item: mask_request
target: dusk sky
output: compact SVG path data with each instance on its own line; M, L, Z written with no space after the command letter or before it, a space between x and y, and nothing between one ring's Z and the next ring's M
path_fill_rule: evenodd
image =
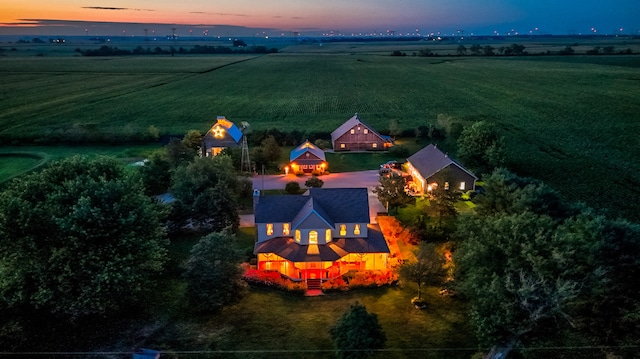
M344 34L352 34L393 31L397 34L438 32L449 33L461 30L466 34L506 34L512 30L522 35L531 32L561 34L613 33L640 34L640 0L399 0L138 0L57 0L3 0L0 6L0 35L30 34L53 35L140 35L141 26L167 34L172 26L177 28L177 35L201 35L205 29L209 29L209 35L219 35L216 31L239 31L244 36L264 31L276 36L280 32L297 31L301 33L339 31ZM129 23L148 24L136 26ZM228 28L221 25L236 27Z

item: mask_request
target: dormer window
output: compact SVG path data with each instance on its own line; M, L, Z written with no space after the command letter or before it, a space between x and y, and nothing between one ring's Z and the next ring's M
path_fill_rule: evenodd
M309 244L312 245L314 244L318 244L318 232L316 231L310 231L309 234Z
M269 223L266 226L266 234L268 235L272 235L273 233L273 224Z
M355 224L354 231L354 235L360 235L360 226L359 224Z
M296 230L295 233L295 238L296 242L300 242L301 236L300 230Z
M288 223L284 223L283 226L283 235L289 235L290 231L290 224Z
M341 224L340 227L340 232L339 232L341 236L345 236L346 234L346 224Z

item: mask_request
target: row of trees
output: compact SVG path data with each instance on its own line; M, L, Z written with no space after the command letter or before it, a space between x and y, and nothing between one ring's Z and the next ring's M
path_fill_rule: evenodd
M104 45L97 49L83 49L77 48L74 50L84 56L114 56L137 55L173 55L178 54L182 55L197 54L259 54L276 53L279 51L275 48L268 49L266 46L260 46L238 47L234 48L226 46L195 45L192 49L185 49L182 47L176 49L171 45L168 50L157 46L153 49L139 46L132 50L121 49L114 47Z
M526 47L519 44L512 44L508 46L502 46L496 47L489 45L485 45L475 44L468 47L461 44L456 49L456 55L461 56L469 55L474 56L516 56L539 55L571 55L575 53L573 45L569 45L558 51L550 51L532 54L525 51ZM622 55L627 54L632 54L633 50L629 48L616 51L615 46L607 46L603 47L597 46L592 49L585 52L588 55L594 55L603 54L607 55L618 54ZM424 57L432 57L443 56L437 53L431 48L422 49L417 52L412 53L413 56ZM407 53L397 50L391 52L391 56L407 56ZM450 56L450 54L445 54L444 56Z

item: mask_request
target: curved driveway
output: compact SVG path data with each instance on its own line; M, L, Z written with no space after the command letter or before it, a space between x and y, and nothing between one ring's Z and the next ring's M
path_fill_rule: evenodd
M336 173L331 173L327 175L323 175L319 177L324 183L323 188L368 188L369 198L370 216L372 223L376 223L375 218L378 212L386 212L385 208L379 201L376 194L371 191L379 184L379 177L377 169L368 171L363 171ZM292 174L286 175L260 175L253 177L253 188L258 190L279 189L284 189L286 184L291 181L295 181L299 183L302 188L304 188L304 182L311 177L307 175L299 177Z

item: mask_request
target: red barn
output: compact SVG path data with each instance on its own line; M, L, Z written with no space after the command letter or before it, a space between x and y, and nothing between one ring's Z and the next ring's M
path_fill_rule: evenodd
M386 150L394 144L391 137L382 135L370 126L361 121L357 113L355 115L331 133L331 138L334 151L373 151Z

